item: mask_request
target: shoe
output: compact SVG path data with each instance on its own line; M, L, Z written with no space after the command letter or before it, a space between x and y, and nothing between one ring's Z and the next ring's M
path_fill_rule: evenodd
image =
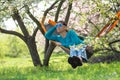
M74 69L78 66L73 62L75 62L73 57L69 57L68 59L68 63L73 67L71 68L75 68Z
M73 57L69 57L68 59L68 63L70 64L74 63L71 61L73 61Z
M73 56L73 63L77 65L78 66L82 66L82 62L79 57L75 56Z

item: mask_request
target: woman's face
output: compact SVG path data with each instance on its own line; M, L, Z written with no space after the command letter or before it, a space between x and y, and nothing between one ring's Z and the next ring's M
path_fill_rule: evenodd
M64 31L66 31L66 27L61 23L57 23L57 32L60 33Z

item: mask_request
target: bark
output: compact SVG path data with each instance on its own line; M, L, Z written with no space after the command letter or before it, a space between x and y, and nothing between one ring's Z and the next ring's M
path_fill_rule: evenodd
M13 11L14 14L12 16L14 20L17 20L18 24L19 25L21 30L24 35L24 36L28 36L29 34L27 30L21 17L19 14L17 9Z
M69 5L67 13L65 19L65 23L67 24L69 20L70 15L72 7L72 3L73 2L69 3Z
M3 33L13 35L18 37L24 41L25 41L25 39L23 35L15 31L7 30L0 28L0 32Z
M28 6L27 4L25 8L27 13L32 20L36 23L37 27L34 32L33 35L37 35L36 34L38 30L39 29L44 36L44 32L45 33L43 30L40 23L33 15L30 11Z
M49 40L47 39L45 39L45 48L44 53L46 53L49 46ZM45 57L44 56L44 58L45 58Z
M56 46L54 43L50 43L50 44L45 55L44 61L43 65L46 66L50 65L49 64L49 61L52 53L54 49Z
M40 57L39 57L36 45L35 40L33 37L29 36L29 38L28 38L26 43L28 47L30 54L31 55L34 66L42 66L42 64L40 60Z
M61 8L65 0L61 0L61 1L58 6L55 16L55 22L57 22L59 15Z

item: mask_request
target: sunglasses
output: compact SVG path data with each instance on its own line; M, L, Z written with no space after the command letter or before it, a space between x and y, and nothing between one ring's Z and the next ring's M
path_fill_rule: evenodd
M59 23L57 24L56 25L57 29L58 27L62 27L64 25L60 23Z

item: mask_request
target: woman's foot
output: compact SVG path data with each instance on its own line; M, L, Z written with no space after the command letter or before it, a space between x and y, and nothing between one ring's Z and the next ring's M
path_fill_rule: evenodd
M74 62L74 58L73 57L69 57L68 60L68 62L72 67L73 68L75 69L77 66Z
M68 59L68 63L71 64L72 67L75 68L78 66L82 66L82 58L76 57L78 56L72 56L74 57L69 57Z
M78 66L82 66L82 58L81 57L73 56L75 62L74 63Z

